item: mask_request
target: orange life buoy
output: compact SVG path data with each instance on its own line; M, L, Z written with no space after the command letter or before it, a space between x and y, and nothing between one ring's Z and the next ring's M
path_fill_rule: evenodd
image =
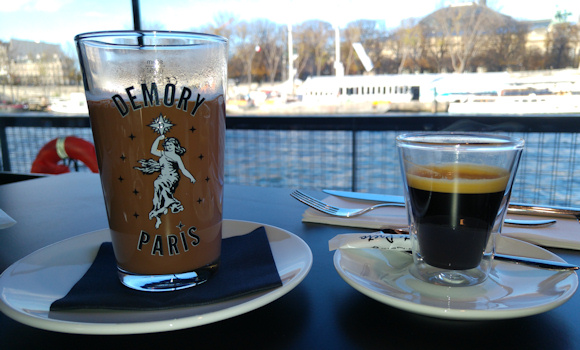
M82 161L93 173L98 173L98 167L94 145L86 140L73 136L69 136L51 140L41 148L36 158L32 164L31 173L55 174L70 173L70 168L64 164L57 164L62 160Z

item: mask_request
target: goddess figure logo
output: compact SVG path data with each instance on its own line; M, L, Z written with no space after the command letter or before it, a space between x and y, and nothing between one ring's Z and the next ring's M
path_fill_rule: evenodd
M175 192L179 184L180 176L180 172L194 184L196 180L192 175L185 167L181 158L186 151L177 138L164 136L174 125L170 122L168 118L160 114L149 126L159 135L154 141L151 147L151 154L158 157L158 160L152 159L142 159L138 161L141 165L134 168L148 175L158 172L159 174L154 183L153 207L149 214L149 220L156 219L155 228L159 228L162 222L161 217L167 214L170 209L172 213L178 213L184 209L180 201L174 197ZM163 139L163 150L159 150L159 144Z

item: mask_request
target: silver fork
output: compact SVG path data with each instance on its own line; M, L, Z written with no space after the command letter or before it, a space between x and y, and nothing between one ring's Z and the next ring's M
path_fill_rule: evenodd
M312 197L298 190L296 190L290 194L292 197L313 208L324 213L335 216L344 217L354 217L359 216L372 210L377 208L384 207L404 207L404 204L396 203L382 203L371 206L366 208L360 209L353 209L341 208L333 206Z
M336 207L312 197L298 190L296 190L289 195L301 202L317 210L327 214L339 217L354 217L359 216L377 208L384 207L405 207L405 204L397 203L381 203L363 209L356 208L352 209ZM538 228L550 226L556 223L556 220L529 220L505 219L504 224L508 225L534 228Z

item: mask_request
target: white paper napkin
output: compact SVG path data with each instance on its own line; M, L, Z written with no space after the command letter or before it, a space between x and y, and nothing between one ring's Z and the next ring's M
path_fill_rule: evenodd
M8 228L16 223L17 222L13 219L1 209L0 210L0 229Z
M537 228L526 228L504 225L502 235L507 236L543 246L548 247L571 249L580 250L580 223L572 217L568 218L557 217L557 223L549 227ZM407 216L405 208L399 207L386 207L376 209L361 216L350 218L346 218L336 217L322 213L309 207L304 213L302 221L310 223L317 223L360 228L376 229L378 230L388 228L402 228L408 226ZM354 200L331 196L322 200L325 202L332 205L349 208L363 208L371 205L371 202ZM507 218L522 219L546 219L546 217L540 217L524 215L513 215L509 214Z

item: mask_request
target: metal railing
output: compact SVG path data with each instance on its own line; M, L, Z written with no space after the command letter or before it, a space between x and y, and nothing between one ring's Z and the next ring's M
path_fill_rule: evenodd
M556 205L580 206L580 160L579 149L580 115L478 116L429 114L388 114L383 115L233 116L227 117L226 148L226 183L263 186L319 189L326 188L398 194L402 193L397 151L394 140L397 134L408 131L433 131L446 130L498 133L525 138L526 146L514 187L512 198L517 201ZM1 170L5 172L27 173L39 149L53 138L72 135L93 141L87 116L56 116L40 113L0 114Z

